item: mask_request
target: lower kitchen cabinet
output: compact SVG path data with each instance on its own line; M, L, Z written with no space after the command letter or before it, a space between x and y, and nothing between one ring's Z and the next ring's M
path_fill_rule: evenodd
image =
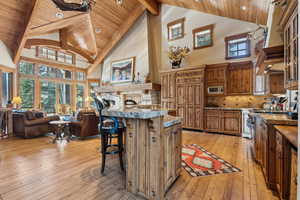
M297 161L298 163L297 151L296 151L293 149L291 149L291 162L290 160L291 165L290 180L289 179L290 184L289 193L289 200L296 200L297 198L297 173L298 167Z
M241 111L231 110L208 109L207 109L205 111L205 116L204 127L205 131L210 132L215 132L236 135L240 136L242 131L242 118Z
M164 181L165 189L164 187L165 193L180 174L181 166L181 151L182 133L182 129L181 125L175 125L165 129L164 137L163 140L163 144L164 148L166 148L164 152L164 159L163 163L164 169Z

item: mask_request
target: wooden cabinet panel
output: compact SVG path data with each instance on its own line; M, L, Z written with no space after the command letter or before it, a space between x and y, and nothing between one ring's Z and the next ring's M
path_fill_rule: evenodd
M176 109L176 98L175 77L175 73L171 72L172 73L161 73L161 104L162 108L169 109Z
M221 64L207 65L205 72L205 87L206 95L211 96L222 96L226 94L226 71L229 64L230 63L223 63ZM223 86L223 91L225 91L221 94L209 94L207 90L208 87L212 87L213 86Z
M297 150L296 152L293 148L291 151L291 156L290 167L291 165L290 171L290 178L289 183L290 181L289 196L289 200L296 200L297 198L297 175L298 165Z
M227 133L239 135L241 134L242 123L241 118L241 112L239 111L223 111L222 116L222 128L225 134L226 133Z
M253 66L252 62L240 62L238 63L231 63L228 68L227 73L227 94L230 95L241 95L239 94L247 95L251 95L253 92Z
M187 96L185 91L186 89L187 88L183 85L179 85L178 87L177 85L177 94L176 92L177 98L177 105L185 105L186 103Z
M164 187L165 185L164 191L166 192L175 180L180 174L181 170L181 162L182 134L182 130L181 125L175 125L170 127L169 127L164 130L164 135L163 140L165 150L164 151L164 164L163 162L164 169L163 167L164 173Z
M209 132L219 132L221 130L220 121L220 117L219 113L220 114L218 110L205 110L205 122L204 129Z
M273 73L269 75L269 80L270 94L285 94L286 92L285 88L284 87L284 74L283 72L281 73Z
M185 127L186 127L186 111L185 106L178 105L177 108L177 116L181 117L182 119L182 126Z
M195 128L194 123L195 125L194 121L195 123L195 110L194 106L188 106L186 110L186 128Z

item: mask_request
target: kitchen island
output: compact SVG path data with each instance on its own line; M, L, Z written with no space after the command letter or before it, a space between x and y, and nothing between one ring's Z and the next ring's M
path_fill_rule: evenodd
M137 109L135 108L129 109L123 108L125 109L109 109L101 111L103 116L117 117L125 120L126 124L125 141L126 167L126 190L132 193L149 199L159 200L164 199L165 193L177 178L179 176L181 165L181 119L176 117L168 116L167 111L163 110Z

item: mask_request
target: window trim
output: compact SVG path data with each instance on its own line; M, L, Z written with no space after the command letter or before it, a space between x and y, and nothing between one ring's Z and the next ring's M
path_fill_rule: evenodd
M237 59L249 57L251 56L251 40L248 38L247 37L249 33L250 32L245 32L247 33L238 34L226 37L225 38L225 51L226 49L225 55L225 59L228 60L233 59ZM247 51L246 55L230 57L229 54L228 50L229 41L238 39L242 39L243 38L247 38L246 43L247 47Z
M180 39L184 37L185 33L184 25L185 21L185 18L182 18L178 19L168 23L167 26L168 41L172 41ZM170 30L171 26L177 25L175 24L180 24L182 31L182 32L181 36L180 36L176 38L172 38L171 40L170 35Z
M194 50L199 49L205 48L213 46L214 42L213 43L214 29L214 24L209 24L211 25L204 26L194 29L193 29L192 33L193 31L193 48ZM207 31L205 30L210 30L211 42L211 44L203 46L197 47L195 45L196 38L196 34L203 31Z

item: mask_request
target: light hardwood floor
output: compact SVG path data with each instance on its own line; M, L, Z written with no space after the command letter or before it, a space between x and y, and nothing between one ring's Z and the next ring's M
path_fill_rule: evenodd
M52 144L52 138L48 137L40 138L23 140L25 139L14 138L0 141L0 200L37 200L41 199L52 200L93 200L91 199L104 200L108 199L115 200L140 199L124 191L124 177L120 171L117 156L109 157L107 162L106 175L102 176L99 172L100 161L99 156L99 139L93 139L81 141L72 141L68 144ZM242 172L202 177L192 177L183 170L179 178L167 194L165 199L172 200L200 200L204 199L211 200L229 199L244 200L259 200L278 199L266 187L263 176L259 167L255 164L251 158L249 144L249 140L231 136L210 134L184 131L183 136L183 144L198 144L234 165L242 170Z

